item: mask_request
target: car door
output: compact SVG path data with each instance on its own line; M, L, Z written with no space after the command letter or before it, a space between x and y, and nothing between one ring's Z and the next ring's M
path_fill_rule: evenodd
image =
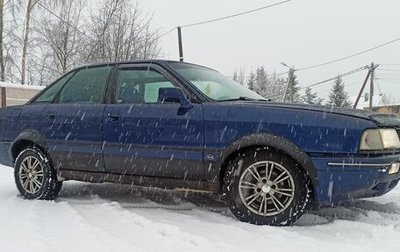
M181 114L179 103L164 103L158 102L159 89L163 87L180 87L161 67L152 64L142 65L123 65L119 66L115 80L112 104L107 105L104 115L104 157L106 170L113 173L188 179L204 179L203 160L203 113L202 104L193 104L192 108Z
M104 161L102 155L102 118L105 107L104 99L107 81L111 71L112 66L95 66L97 67L84 68L77 71L66 83L62 88L54 102L46 106L42 112L41 119L41 127L47 143L53 163L59 169L90 171L104 171Z

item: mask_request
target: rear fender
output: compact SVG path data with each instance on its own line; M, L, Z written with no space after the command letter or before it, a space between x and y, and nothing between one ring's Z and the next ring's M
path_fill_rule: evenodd
M23 131L14 139L15 140L11 143L9 153L12 160L14 161L17 155L18 155L18 151L19 145L23 142L31 142L35 145L41 148L45 151L47 152L47 146L45 138L36 130L31 129L27 129Z

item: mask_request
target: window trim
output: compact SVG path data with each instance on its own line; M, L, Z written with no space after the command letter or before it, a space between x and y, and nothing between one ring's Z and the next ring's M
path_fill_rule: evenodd
M57 98L61 89L63 89L63 88L67 82L68 83L71 78L75 75L78 69L74 69L70 71L69 71L61 76L55 80L34 96L25 104L52 104ZM54 97L52 101L48 102L36 102L36 99L44 93L54 85L62 79L72 73L73 73L65 82L60 88Z
M75 69L76 72L68 80L59 91L55 97L55 98L52 103L59 104L85 104L89 105L90 104L95 105L102 104L106 104L106 96L110 79L115 67L115 64L100 64L102 65L85 66ZM82 102L66 103L60 103L60 101L59 101L61 93L69 82L73 76L74 76L80 71L89 69L102 67L106 67L109 66L110 70L106 79L105 83L102 97L101 102L97 103L86 103Z
M119 75L119 70L122 69L128 69L147 68L151 69L159 73L176 87L181 88L185 95L189 96L187 97L192 97L191 92L187 90L187 88L176 80L172 75L167 72L164 68L158 65L151 63L125 63L123 64L119 64L119 65L115 67L115 72L111 83L110 84L110 90L108 100L109 98L109 104L127 105L128 104L121 104L116 102L116 93ZM157 103L131 103L133 104L129 104L129 105L150 104L159 104Z

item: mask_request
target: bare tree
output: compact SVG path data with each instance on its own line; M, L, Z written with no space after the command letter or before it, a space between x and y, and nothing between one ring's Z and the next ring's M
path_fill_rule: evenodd
M38 31L38 40L42 42L42 46L48 47L49 50L45 54L50 60L51 66L55 67L56 73L53 74L62 74L69 70L80 60L79 55L83 53L84 48L82 48L83 39L85 39L79 30L81 25L80 24L82 13L84 9L84 1L80 0L67 0L60 4L58 11L58 15L62 20L49 17L42 18L41 25Z
M21 81L20 79L21 84L25 84L26 80L26 74L28 55L32 55L28 52L28 48L30 44L30 38L32 30L31 27L31 23L36 6L39 5L44 6L44 4L53 8L59 4L65 2L65 0L27 0L27 2L24 22L22 45L21 66L20 71L21 77ZM19 5L22 6L26 3L25 1L16 0L19 1ZM32 75L32 73L29 74Z
M80 64L103 61L116 61L140 59L149 59L157 57L160 52L158 40L159 32L151 27L152 15L143 13L138 4L135 0L100 0L92 1L97 7L91 12L85 9L86 0L0 0L0 82L5 80L29 84L34 83L38 85L47 84L52 79Z
M87 28L88 36L93 39L88 41L86 46L88 50L85 60L89 62L108 61L115 61L141 59L149 59L157 57L160 53L160 49L158 45L158 32L151 30L150 25L152 16L142 14L137 2L133 4L127 0L101 0L100 6L97 12L91 13Z
M11 55L11 49L15 47L15 42L16 40L12 32L15 28L16 24L15 22L15 18L13 9L14 5L14 1L10 0L0 0L0 81L5 81L7 77L7 69L9 64L12 60Z
M240 67L239 70L236 68L235 67L233 78L233 80L241 84L242 85L246 84L245 83L246 76L245 75L245 67Z
M29 39L30 31L31 17L33 10L34 6L36 5L39 0L28 0L26 11L25 22L23 34L22 59L21 57L21 84L25 84L26 72L26 68L27 54Z
M5 63L3 38L4 28L4 14L5 2L4 0L0 0L0 81L5 81Z
M246 84L245 83L245 78L246 80L245 73L245 67L241 67L239 71L238 78L238 82L242 85Z

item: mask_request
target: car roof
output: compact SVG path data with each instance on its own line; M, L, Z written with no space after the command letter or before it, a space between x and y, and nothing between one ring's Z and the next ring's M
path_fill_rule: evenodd
M165 65L168 63L181 63L205 68L211 70L215 71L217 70L208 67L192 63L187 62L170 60L157 59L154 59L150 60L136 60L122 61L108 62L104 62L89 64L85 64L70 70L72 71L83 68L91 67L108 65L125 64L152 64L150 63L161 65Z
M146 64L153 63L157 64L174 63L179 63L179 61L167 60L158 59L154 59L152 60L132 60L124 61L106 62L102 62L90 64L86 64L76 67L78 68L82 68L89 67L106 65L125 64ZM186 63L185 61L184 63ZM189 62L188 64L190 64Z

